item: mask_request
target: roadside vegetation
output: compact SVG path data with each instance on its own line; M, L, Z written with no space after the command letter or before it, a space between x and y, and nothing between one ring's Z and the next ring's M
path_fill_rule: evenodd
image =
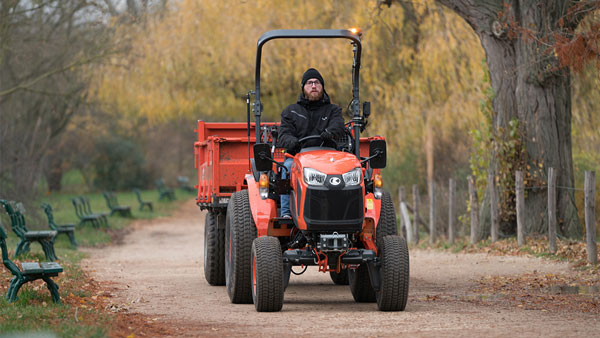
M44 282L40 280L24 284L19 293L17 302L10 304L5 298L12 275L3 265L0 269L0 332L5 333L40 332L51 332L63 337L105 337L117 328L122 320L108 305L111 295L82 270L81 260L87 257L85 247L104 247L119 240L126 234L131 223L140 219L149 219L169 216L183 202L193 197L190 193L177 189L178 200L157 202L158 194L156 190L141 190L143 200L153 201L154 211L139 211L137 198L131 190L118 192L119 204L132 206L132 218L125 218L117 216L109 217L109 227L94 228L89 224L77 227L75 235L79 245L78 250L72 248L66 236L59 236L55 243L55 249L64 272L54 279L58 285L62 304L54 304ZM66 193L53 193L40 198L34 205L38 205L39 211L29 210L25 213L26 221L30 230L48 230L47 221L42 215L39 204L46 202L53 206L55 219L58 224L79 223L70 200L78 194L73 191L82 187L79 173L69 173L64 180ZM8 234L7 244L10 259L17 264L23 261L45 261L44 253L38 243L32 243L30 252L15 259L13 255L19 239L11 230L9 220L3 209L0 218ZM92 210L100 212L108 211L105 200L100 192L84 193L89 198Z

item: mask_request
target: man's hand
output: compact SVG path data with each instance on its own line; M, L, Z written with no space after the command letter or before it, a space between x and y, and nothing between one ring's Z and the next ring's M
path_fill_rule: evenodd
M294 140L290 140L289 144L288 151L296 152L300 150L300 143L299 143L297 138L292 139Z
M326 141L333 140L334 136L331 132L326 129L320 134L321 139L324 141Z

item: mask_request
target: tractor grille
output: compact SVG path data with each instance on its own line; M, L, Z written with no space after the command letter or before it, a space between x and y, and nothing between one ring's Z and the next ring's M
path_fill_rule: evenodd
M307 231L346 232L355 232L361 230L364 217L364 212L362 186L347 188L340 190L330 190L326 188L315 188L311 187L307 188L305 201L307 201L304 210L304 218L307 224Z

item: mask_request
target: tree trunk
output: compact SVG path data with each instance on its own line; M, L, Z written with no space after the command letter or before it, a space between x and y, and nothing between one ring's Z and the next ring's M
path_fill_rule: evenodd
M509 170L514 174L515 170L524 170L525 186L529 188L525 200L526 205L524 218L528 232L545 234L547 227L547 202L545 189L532 187L545 186L547 167L554 167L557 171L557 185L572 187L574 182L571 146L571 115L570 74L568 69L559 69L552 48L546 47L553 42L552 34L560 31L559 19L566 20L568 7L563 0L540 1L526 0L501 1L436 0L455 11L469 23L479 37L486 54L492 85L495 92L493 126L496 135L507 137L511 120L518 120L521 145L523 151L519 166L512 166ZM557 195L559 233L572 237L581 234L572 190L560 189ZM500 156L493 156L490 165L490 170L497 172L506 166L507 159ZM489 216L480 218L488 224L481 224L480 228L489 229ZM481 202L484 206L489 204L489 194ZM512 219L511 229L516 231L516 220ZM566 23L576 27L577 22Z
M60 192L62 187L61 184L63 174L63 170L62 166L58 165L60 166L52 166L47 170L46 174L46 178L48 186L48 190L51 192Z

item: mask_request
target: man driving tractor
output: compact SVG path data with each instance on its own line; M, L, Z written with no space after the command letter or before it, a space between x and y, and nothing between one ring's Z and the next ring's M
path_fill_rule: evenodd
M296 155L302 148L326 144L343 135L344 121L341 108L337 105L330 103L330 99L324 88L325 82L319 71L313 68L309 68L302 77L301 86L302 92L299 96L297 102L286 107L281 114L281 125L279 131L278 146L286 149L289 154ZM280 199L281 203L280 216L286 218L291 218L289 202L290 196L286 194L282 194ZM289 176L289 171L293 162L292 158L288 158L283 162L286 169L282 174L284 179ZM321 140L313 139L300 144L298 140L309 135L321 135Z

